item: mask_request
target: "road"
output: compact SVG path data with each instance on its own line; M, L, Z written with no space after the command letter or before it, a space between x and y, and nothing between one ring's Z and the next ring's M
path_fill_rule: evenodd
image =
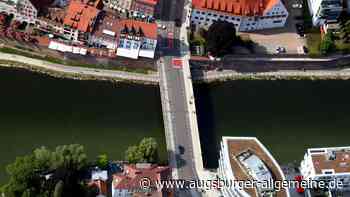
M182 55L182 49L184 45L181 40L181 34L185 33L182 28L175 26L175 19L183 19L182 15L186 15L186 10L184 13L184 0L178 0L176 1L170 0L161 1L161 19L160 24L165 26L167 29L161 29L159 33L159 39L161 42L159 46L160 58L158 62L160 78L160 87L162 98L163 115L165 127L167 146L170 163L173 169L173 178L177 179L190 180L198 179L196 154L200 148L199 137L193 134L192 113L196 112L189 106L190 102L194 106L193 89L191 97L187 84L192 81L186 81L187 71L190 76L188 60ZM177 192L177 196L202 196L197 190L183 190ZM174 58L179 59L183 64L175 68L172 61ZM188 66L188 69L184 71L183 66ZM199 144L199 147L194 147L193 144ZM195 119L195 128L197 123ZM200 163L203 163L200 158ZM174 42L171 44L168 42Z

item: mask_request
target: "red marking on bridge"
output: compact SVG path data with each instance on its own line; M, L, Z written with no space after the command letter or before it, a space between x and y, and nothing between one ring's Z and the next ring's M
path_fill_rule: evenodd
M174 58L172 60L172 64L173 68L180 69L183 67L183 63L182 59L178 59Z

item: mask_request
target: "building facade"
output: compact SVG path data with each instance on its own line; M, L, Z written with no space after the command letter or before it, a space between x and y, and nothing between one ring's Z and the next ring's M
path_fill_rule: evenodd
M314 26L319 26L323 25L327 23L333 23L338 22L338 19L341 13L344 9L342 0L308 0L308 5L310 13L312 17L312 21Z
M222 137L219 163L218 174L220 179L228 183L235 181L250 181L254 180L261 181L285 180L285 177L279 165L268 151L256 138L250 137ZM278 189L271 187L260 187L257 185L256 187L244 188L233 185L226 185L220 190L223 197L249 197L270 196L289 197L289 192L283 188Z
M302 175L305 180L340 181L342 186L341 188L335 188L336 190L345 191L350 191L350 147L333 147L331 148L314 148L308 149L300 166L300 170Z
M38 14L38 10L36 8L31 2L30 0L0 0L0 12L4 12L8 14L9 15L13 15L15 20L22 22L26 22L29 24L35 24L37 19Z
M138 59L139 57L154 58L156 48L157 44L157 25L154 23L147 23L139 21L128 20L124 20L120 22L120 26L119 39L117 51L117 55L134 59Z
M288 12L281 0L220 0L219 0L192 0L192 11L191 22L195 27L199 27L208 28L214 22L220 20L229 22L234 24L237 31L251 31L272 28L284 27L288 16Z
M154 16L157 4L157 0L133 0L131 7L131 10L140 13L140 15L144 16Z

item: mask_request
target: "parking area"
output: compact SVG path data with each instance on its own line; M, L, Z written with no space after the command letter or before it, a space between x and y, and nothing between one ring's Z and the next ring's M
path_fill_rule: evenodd
M267 29L253 32L245 33L243 32L239 34L250 38L254 42L256 43L258 47L255 47L255 54L274 54L278 53L276 49L279 48L283 48L280 53L291 54L304 54L303 46L306 46L306 39L298 35L296 25L303 23L302 11L303 1L301 0L284 0L284 4L285 4L289 13L286 25L284 28ZM300 26L299 28L299 34L300 32Z

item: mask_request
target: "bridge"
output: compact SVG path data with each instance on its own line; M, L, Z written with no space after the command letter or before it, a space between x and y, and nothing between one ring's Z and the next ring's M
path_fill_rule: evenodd
M159 76L163 115L167 147L169 158L169 163L173 170L173 179L179 179L189 180L200 179L209 179L208 173L204 170L202 156L195 103L195 99L192 84L192 80L189 63L190 56L187 38L187 29L189 22L190 2L178 0L177 1L169 0L163 0L161 3L162 10L161 17L161 24L167 27L167 30L161 30L160 34L160 48L161 56L157 62L159 71ZM185 190L177 192L177 196L201 196L205 194L197 190ZM183 21L181 27L177 27L173 22L179 18ZM171 33L170 43L173 48L169 48L169 33ZM218 196L206 192L205 196Z

